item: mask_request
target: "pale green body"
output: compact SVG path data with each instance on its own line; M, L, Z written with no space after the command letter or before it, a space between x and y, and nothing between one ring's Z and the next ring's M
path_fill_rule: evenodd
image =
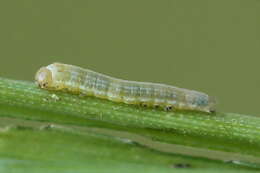
M70 92L84 94L88 96L95 96L99 98L102 98L117 102L122 102L128 104L138 104L151 107L161 107L166 109L194 110L208 112L214 111L214 102L210 100L209 96L207 94L191 90L183 89L168 85L162 84L143 82L138 82L123 80L115 78L75 66L65 64L55 63L45 67L41 68L36 75L36 80L41 87L44 88L54 90L66 90Z

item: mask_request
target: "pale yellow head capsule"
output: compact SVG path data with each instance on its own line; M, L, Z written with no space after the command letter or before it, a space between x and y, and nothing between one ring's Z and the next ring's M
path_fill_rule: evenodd
M47 68L45 67L41 67L43 68L40 68L36 74L35 78L36 82L39 86L39 87L44 88L50 88L52 85L53 81L52 72Z

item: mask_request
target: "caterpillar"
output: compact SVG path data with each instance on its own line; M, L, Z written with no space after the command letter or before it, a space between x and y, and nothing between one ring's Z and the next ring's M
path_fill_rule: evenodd
M35 79L39 87L49 90L59 90L89 96L94 96L103 99L107 99L116 102L122 102L127 104L140 105L147 107L162 108L167 111L176 110L186 110L207 112L208 113L215 112L215 102L213 98L204 93L192 90L190 90L164 84L145 82L138 82L119 79L102 74L86 69L77 66L59 63L54 63L44 67L40 68L36 74Z

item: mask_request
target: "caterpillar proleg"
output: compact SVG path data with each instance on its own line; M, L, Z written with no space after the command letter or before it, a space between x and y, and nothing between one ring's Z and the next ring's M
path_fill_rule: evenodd
M42 88L49 90L61 90L88 96L94 96L99 98L106 99L116 102L122 102L128 104L140 105L150 107L160 107L168 111L173 110L190 110L208 112L215 112L215 101L205 93L176 87L164 84L145 82L138 82L119 79L102 74L86 69L72 65L58 63L54 63L44 67L40 68L36 74L35 79L37 84Z

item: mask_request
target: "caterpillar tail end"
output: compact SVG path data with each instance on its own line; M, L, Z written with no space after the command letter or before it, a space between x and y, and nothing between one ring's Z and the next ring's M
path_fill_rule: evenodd
M216 112L216 108L217 102L216 98L211 96L210 98L209 96L209 113L215 113Z

